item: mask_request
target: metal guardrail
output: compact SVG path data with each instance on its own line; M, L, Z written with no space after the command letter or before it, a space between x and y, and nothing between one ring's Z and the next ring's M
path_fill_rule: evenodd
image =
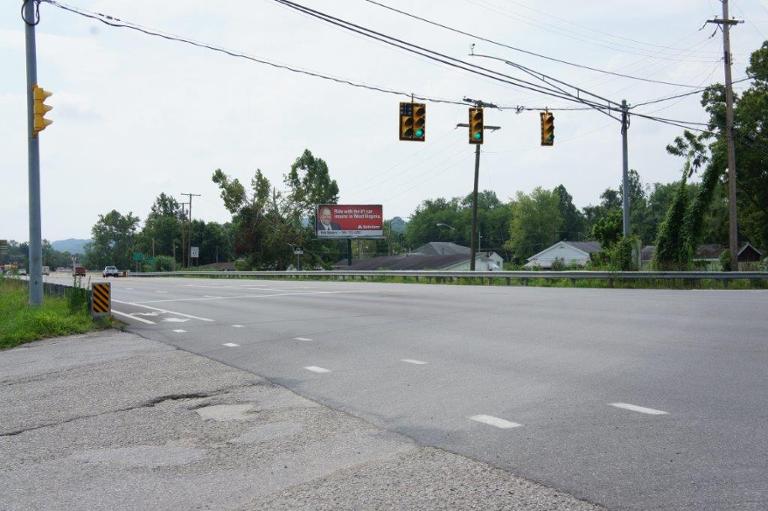
M300 278L353 280L358 279L362 280L392 277L433 280L477 279L481 282L485 279L507 279L507 284L514 280L525 282L533 279L555 280L605 280L609 281L632 280L678 280L689 281L712 280L728 281L743 280L768 280L768 272L718 272L696 271L647 271L625 272L597 271L444 271L430 270L370 271L335 270L331 271L187 271L131 273L132 277L183 277L198 276L224 278L257 277L266 278Z

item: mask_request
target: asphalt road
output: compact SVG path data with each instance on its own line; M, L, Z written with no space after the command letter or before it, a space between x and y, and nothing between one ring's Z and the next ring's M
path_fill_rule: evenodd
M113 280L113 311L136 333L262 375L305 396L418 441L480 460L611 509L763 510L768 509L768 291L687 291L575 289L210 279L130 278Z

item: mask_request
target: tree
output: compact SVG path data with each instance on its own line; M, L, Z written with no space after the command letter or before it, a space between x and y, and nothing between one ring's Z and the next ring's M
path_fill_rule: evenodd
M685 224L685 219L688 202L687 175L683 173L683 178L679 183L674 199L668 211L664 221L660 226L656 243L656 249L654 263L657 268L663 270L684 270L689 268L693 255L693 251Z
M564 240L577 241L584 238L585 219L583 214L576 208L572 201L572 197L567 191L565 187L561 184L553 190L558 196L560 214L563 221L562 228L558 236L558 240Z
M182 250L175 250L176 246L181 247L182 232L184 219L181 206L176 199L161 192L152 205L137 243L138 247L142 252L156 256L171 256L176 255L177 259L181 262Z
M319 158L315 158L309 150L305 149L304 153L296 159L288 173L284 176L284 180L289 189L288 199L292 202L296 209L307 217L314 218L315 207L319 204L335 204L338 200L339 189L336 181L330 178L329 170L325 161Z
M520 263L532 255L553 244L558 238L558 233L562 230L563 220L560 210L560 196L554 191L549 191L538 187L529 195L519 192L511 207L510 237L507 246L516 262Z
M86 247L85 261L87 266L91 268L98 268L108 265L114 265L120 268L130 268L132 262L131 258L134 247L136 233L140 219L130 213L123 215L115 209L104 215L99 215L98 221L92 228L92 241Z

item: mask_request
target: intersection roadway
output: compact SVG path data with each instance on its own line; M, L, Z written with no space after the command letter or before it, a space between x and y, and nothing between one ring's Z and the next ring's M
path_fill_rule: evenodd
M113 279L113 312L132 332L259 374L306 397L410 437L421 444L438 447L476 459L612 509L768 510L768 291L698 291L538 288L226 279L132 278Z

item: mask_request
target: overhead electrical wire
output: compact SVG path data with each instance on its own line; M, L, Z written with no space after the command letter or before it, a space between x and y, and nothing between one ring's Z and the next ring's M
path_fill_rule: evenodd
M635 76L623 73L611 71L550 56L504 43L473 33L469 32L396 8L375 0L362 0L388 10L437 27L475 39L518 52L554 62L599 73L650 83L689 88L695 88L699 86Z
M466 106L469 102L465 100L451 100L410 93L349 80L286 65L255 57L236 51L147 28L107 14L87 11L66 5L56 0L39 0L65 11L100 22L109 26L137 31L147 35L186 44L296 73L310 76L350 86L387 94L410 97L423 101ZM533 110L594 110L617 111L617 108L596 103L535 84L446 56L444 58L466 64L469 68L446 61L448 65L519 87L572 102L583 103L585 107L567 108L537 108L522 106L505 106L495 107L501 110L515 110L519 112ZM633 113L635 116L700 132L711 132L692 126L708 124L663 118L645 114ZM285 5L294 3L287 0L272 0ZM436 60L427 53L413 52ZM472 68L478 68L484 72L479 72ZM363 35L370 36L361 30Z
M546 87L487 68L470 63L382 33L341 19L331 15L310 8L289 0L272 0L275 2L302 13L352 32L357 33L386 44L465 71L497 81L568 101L587 105L599 110L616 110L616 108L585 99L552 87ZM599 96L574 86L570 86L588 95L604 100ZM610 102L614 105L619 105L615 102Z
M633 104L631 108L635 109L634 108L647 105L654 104L667 101L684 97L701 93L707 90L709 87L703 87L696 90L680 94L675 95ZM746 77L733 81L732 84L740 83L751 80L751 77Z
M710 59L682 59L671 56L667 56L657 51L650 53L654 50L637 49L630 46L619 43L598 41L593 37L589 37L564 29L552 26L551 24L538 22L526 16L518 14L510 14L494 5L485 5L481 2L476 0L465 0L466 2L507 17L513 18L526 24L537 27L538 29L576 40L622 53L631 54L654 59L681 62L713 63L719 61Z
M460 105L467 105L464 101L444 99L406 92L368 84L287 65L252 56L241 52L226 49L222 47L206 43L199 42L191 39L164 33L160 31L141 27L140 25L125 21L113 16L95 12L91 12L69 6L55 0L39 0L58 8L83 17L95 20L115 28L124 28L140 32L150 36L157 37L198 47L225 54L236 58L240 58L261 64L284 70L354 87L392 95L412 97L419 100L435 103L440 103Z

